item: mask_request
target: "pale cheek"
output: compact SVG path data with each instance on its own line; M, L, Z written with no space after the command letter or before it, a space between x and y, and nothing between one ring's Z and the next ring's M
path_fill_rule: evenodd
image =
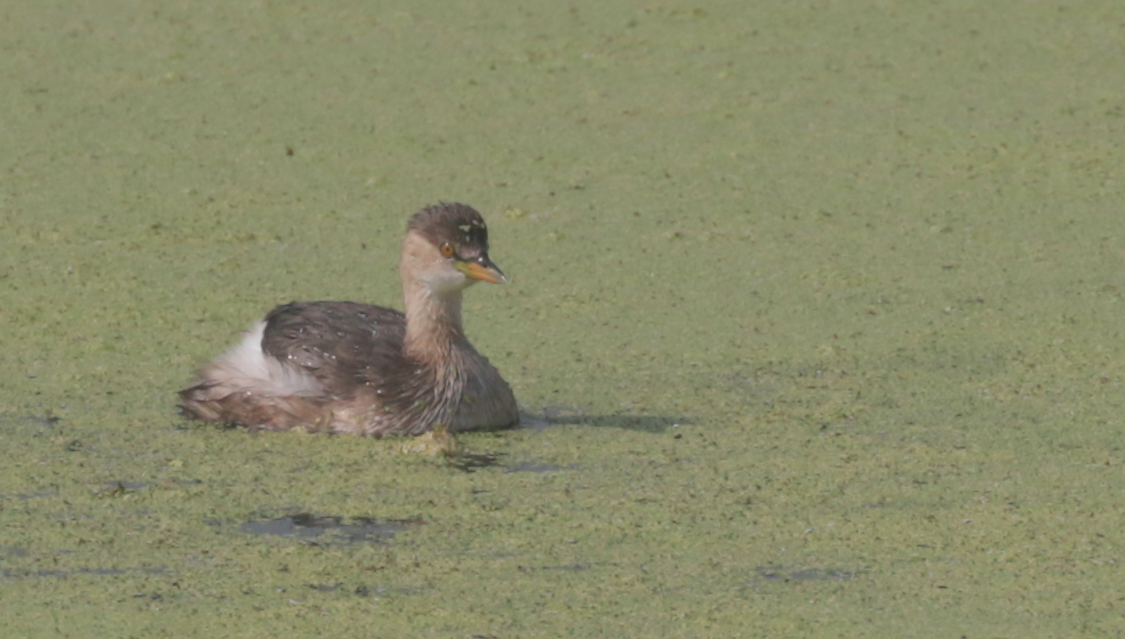
M424 279L428 287L434 294L442 295L462 290L475 282L462 273L453 269L439 273L435 273Z

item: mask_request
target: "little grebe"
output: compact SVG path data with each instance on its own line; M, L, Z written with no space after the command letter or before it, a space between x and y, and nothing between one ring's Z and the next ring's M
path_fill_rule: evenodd
M296 302L275 308L248 332L242 342L200 371L197 384L180 392L183 415L193 419L237 424L253 429L349 432L375 436L392 434L419 435L441 424L453 432L513 427L520 420L514 395L496 368L470 344L461 327L462 290L478 281L505 283L508 278L489 260L487 228L480 214L469 206L452 203L425 208L411 218L403 245L400 270L405 299L405 314L383 307L350 302Z

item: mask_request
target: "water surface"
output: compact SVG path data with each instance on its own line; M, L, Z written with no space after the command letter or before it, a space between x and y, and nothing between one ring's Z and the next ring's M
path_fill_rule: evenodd
M927 2L665 3L216 3L160 5L111 0L91 7L68 2L6 3L0 10L0 73L6 88L0 127L0 370L0 613L9 636L476 636L480 637L1109 636L1125 633L1118 602L1122 555L1122 229L1125 36L1116 4ZM271 306L296 299L356 299L400 306L395 261L407 215L439 199L473 203L490 221L494 258L515 281L506 287L477 286L466 295L467 332L512 383L532 428L462 438L467 457L449 461L401 454L401 442L290 433L256 434L187 423L174 412L175 390ZM263 534L252 521L289 525L291 534Z

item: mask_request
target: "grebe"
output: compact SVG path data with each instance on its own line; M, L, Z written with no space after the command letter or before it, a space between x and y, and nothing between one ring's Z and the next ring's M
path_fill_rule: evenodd
M388 308L351 302L296 302L276 307L247 333L240 343L201 370L195 385L180 392L182 413L192 419L228 423L253 429L346 432L374 436L423 434L441 424L451 432L510 428L518 424L519 414L513 392L495 367L470 344L461 326L462 291L477 281L505 283L508 277L489 259L487 227L479 212L463 204L445 203L419 210L409 221L399 268L405 299L405 314Z

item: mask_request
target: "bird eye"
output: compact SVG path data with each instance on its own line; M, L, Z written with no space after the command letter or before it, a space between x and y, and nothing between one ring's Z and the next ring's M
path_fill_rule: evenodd
M446 242L441 245L440 250L442 256L447 258L453 256L454 252L454 248L451 243Z

